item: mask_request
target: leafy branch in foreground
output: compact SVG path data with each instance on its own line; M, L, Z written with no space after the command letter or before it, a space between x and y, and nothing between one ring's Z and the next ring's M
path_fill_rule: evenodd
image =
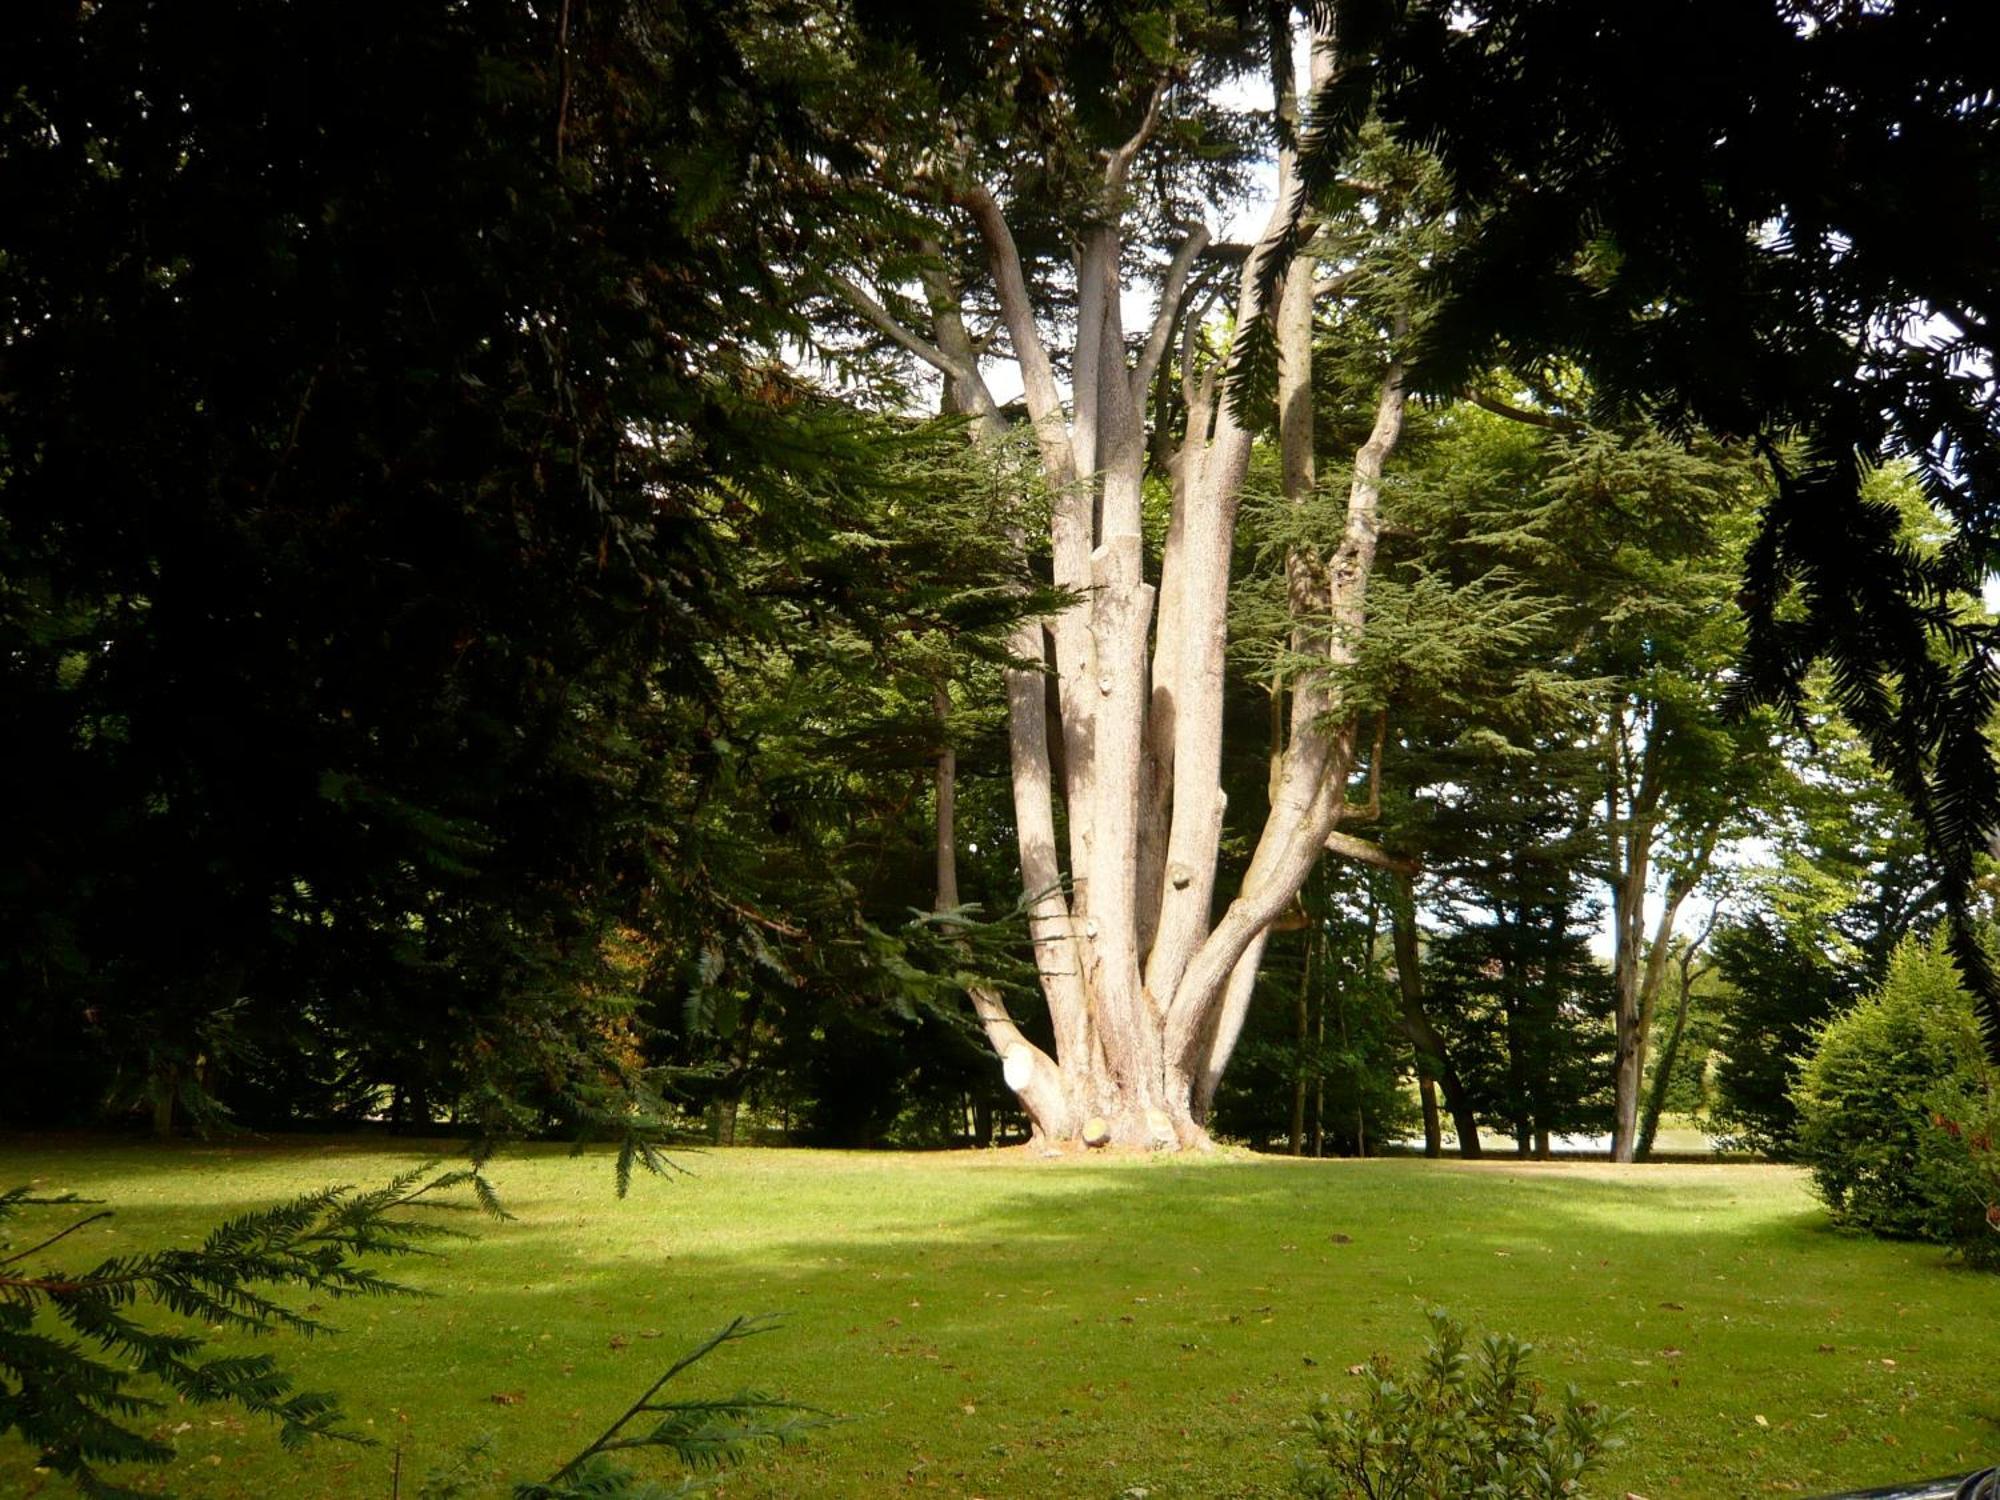
M1509 1336L1486 1335L1476 1356L1466 1353L1466 1328L1439 1309L1427 1314L1432 1331L1417 1367L1405 1377L1386 1356L1377 1355L1360 1371L1367 1391L1360 1405L1339 1409L1322 1396L1304 1423L1319 1452L1298 1462L1294 1491L1308 1500L1419 1500L1442 1496L1481 1496L1496 1500L1553 1500L1584 1495L1580 1481L1606 1450L1617 1446L1626 1417L1585 1401L1570 1386L1558 1412L1544 1410L1542 1386L1524 1373L1532 1347Z
M515 1500L583 1500L587 1497L617 1496L625 1500L654 1500L694 1494L706 1485L702 1475L738 1461L749 1448L766 1443L786 1445L832 1420L826 1412L752 1391L724 1398L677 1401L659 1400L661 1391L681 1373L723 1345L769 1330L774 1324L770 1317L737 1318L674 1362L611 1426L546 1481L516 1485ZM692 1473L670 1488L642 1478L614 1463L607 1454L635 1449L665 1449ZM650 1418L650 1429L637 1428Z
M293 1449L314 1436L370 1441L341 1427L343 1412L331 1394L298 1390L273 1355L211 1355L206 1333L151 1327L136 1314L142 1302L163 1308L195 1327L255 1335L285 1330L312 1337L329 1326L277 1300L282 1289L333 1297L423 1295L366 1265L367 1258L431 1254L430 1243L458 1232L411 1210L478 1210L504 1217L489 1185L474 1168L438 1171L428 1162L370 1191L333 1186L227 1220L197 1247L114 1257L81 1272L52 1267L38 1258L109 1211L90 1214L24 1248L0 1255L0 1434L15 1432L41 1450L41 1462L96 1497L135 1493L107 1482L94 1465L172 1460L174 1449L135 1424L165 1406L160 1390L196 1405L228 1404L275 1421L282 1445ZM25 1187L0 1193L0 1226L27 1210L88 1203L75 1197L37 1198ZM472 1203L450 1195L470 1188Z
M673 1500L702 1492L714 1471L739 1461L753 1447L764 1444L786 1445L834 1419L818 1409L751 1391L719 1399L661 1400L661 1392L682 1373L721 1347L775 1327L771 1317L738 1317L681 1357L592 1442L546 1480L514 1484L513 1500ZM471 1473L491 1451L491 1438L481 1438L451 1471L432 1475L418 1492L423 1500L454 1500L485 1491ZM647 1449L667 1451L689 1472L670 1483L643 1475L613 1460L609 1455Z

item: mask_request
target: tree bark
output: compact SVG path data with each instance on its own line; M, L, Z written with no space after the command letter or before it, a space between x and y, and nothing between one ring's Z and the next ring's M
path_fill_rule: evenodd
M179 1064L170 1064L154 1073L151 1100L151 1136L159 1141L171 1140L174 1134L176 1105L179 1091Z
M947 912L960 904L955 855L955 815L956 755L950 736L951 696L947 685L941 681L934 685L933 710L938 729L938 744L934 766L935 817L935 908Z
M1621 699L1608 730L1606 802L1614 943L1613 974L1615 1033L1614 1072L1614 1119L1610 1159L1617 1163L1633 1160L1642 1058L1639 987L1643 950L1644 903L1652 844L1650 769L1657 753L1657 741L1649 736L1644 753L1645 767L1634 775L1630 770L1630 732Z
M1706 972L1706 967L1696 968L1695 960L1720 921L1720 906L1712 910L1702 931L1682 948L1678 956L1678 992L1673 1021L1666 1044L1654 1068L1654 1077L1641 1118L1634 1159L1642 1162L1649 1159L1656 1139L1659 1121L1671 1083L1671 1073L1677 1062L1692 1001L1692 986L1696 978Z
M1460 1156L1465 1159L1481 1159L1482 1148L1477 1121L1462 1080L1450 1058L1448 1048L1428 1016L1424 1004L1414 897L1414 880L1406 873L1397 871L1390 904L1393 948L1395 956L1403 1028L1419 1057L1420 1076L1434 1077L1454 1122ZM1435 1152L1431 1148L1435 1109L1434 1101L1426 1120L1427 1155L1441 1154L1441 1138Z
M1338 670L1354 660L1373 563L1382 468L1402 432L1403 369L1389 362L1368 440L1354 457L1345 530L1332 557L1293 557L1299 643L1312 663L1292 683L1292 716L1272 799L1247 875L1217 920L1215 883L1225 808L1220 782L1230 556L1253 435L1223 389L1230 349L1197 374L1194 338L1182 341L1188 429L1173 463L1173 510L1159 579L1145 578L1141 512L1148 444L1143 412L1165 360L1207 230L1192 228L1162 275L1156 317L1135 345L1122 327L1119 269L1128 262L1130 171L1158 125L1173 79L1162 75L1133 137L1104 155L1099 205L1074 243L1075 303L1066 360L1051 353L1002 195L947 163L931 181L971 223L1021 385L1049 503L1053 580L1074 602L1015 631L1007 676L1013 793L1022 882L1055 1044L1053 1057L1026 1040L996 993L974 990L972 1007L1039 1136L1159 1147L1203 1143L1208 1109L1241 1030L1272 921L1290 904L1338 822L1356 760L1356 723L1339 699ZM964 296L936 256L922 275L932 323L925 338L850 281L833 286L869 323L945 374L953 407L972 416L974 439L998 448L1008 427L979 372L981 351L969 335ZM1302 498L1312 485L1311 370L1315 260L1300 252L1285 267L1275 321L1280 352L1280 442L1288 492ZM1280 201L1235 282L1233 340L1247 338L1265 319L1260 260L1289 239L1298 131L1290 130L1279 153ZM1288 62L1275 76L1279 110L1298 125L1299 98ZM1315 37L1312 78L1329 76L1328 37ZM1056 691L1052 714L1037 664L1047 659ZM941 751L937 772L941 811L950 776ZM949 848L940 818L940 893ZM1072 380L1066 403L1055 373L1066 365ZM1058 844L1057 796L1068 835Z
M1654 1076L1642 1114L1633 1158L1640 1163L1650 1159L1657 1135L1659 1121L1671 1083L1671 1073L1676 1064L1683 1036L1690 1002L1687 991L1684 986L1677 999L1673 1021L1665 1044L1655 1065Z
M1644 894L1655 854L1662 795L1654 731L1650 731L1630 800L1631 820L1622 831L1615 826L1617 803L1615 789L1609 798L1613 820L1613 885L1616 943L1614 963L1617 1027L1612 1160L1628 1164L1639 1157L1641 1091L1657 1001L1680 909L1706 873L1720 831L1715 826L1700 832L1698 846L1668 882L1659 919L1649 941L1644 930Z
M1294 1017L1294 1072L1288 1140L1290 1155L1297 1157L1303 1154L1305 1138L1308 1074L1305 1062L1310 1034L1310 997L1313 949L1309 933L1306 957L1300 986L1295 998Z

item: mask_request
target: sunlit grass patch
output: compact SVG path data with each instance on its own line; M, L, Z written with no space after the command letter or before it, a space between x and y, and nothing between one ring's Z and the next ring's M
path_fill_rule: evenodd
M689 1392L757 1386L845 1413L849 1422L725 1479L727 1497L852 1496L1246 1496L1280 1491L1297 1437L1288 1425L1315 1392L1348 1388L1347 1369L1378 1348L1406 1356L1421 1344L1427 1305L1539 1344L1539 1373L1636 1411L1630 1445L1604 1474L1603 1494L1762 1495L1794 1482L1809 1492L1987 1463L2000 1448L2000 1400L1985 1378L2000 1325L2000 1280L1949 1269L1934 1249L1858 1239L1829 1230L1796 1173L1775 1167L1296 1162L1235 1156L1051 1163L1013 1154L913 1156L742 1150L685 1157L693 1176L642 1182L617 1202L608 1160L538 1148L496 1161L491 1173L516 1219L401 1274L436 1298L328 1307L340 1337L280 1350L305 1384L337 1391L382 1449L325 1446L291 1457L254 1426L188 1408L169 1416L182 1457L159 1481L188 1496L388 1496L395 1444L407 1481L491 1431L507 1474L545 1473L601 1429L677 1352L738 1313L781 1313L785 1326L698 1370ZM29 1180L112 1200L117 1217L63 1243L73 1261L192 1238L221 1215L323 1182L376 1182L421 1153L353 1142L174 1147L12 1146L0 1152L0 1183ZM0 1444L0 1494L37 1492L30 1453Z

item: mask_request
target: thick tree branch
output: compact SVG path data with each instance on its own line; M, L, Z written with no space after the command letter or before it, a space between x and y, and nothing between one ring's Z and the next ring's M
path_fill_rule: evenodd
M1335 829L1326 836L1325 847L1329 853L1352 861L1414 878L1421 873L1421 863L1413 858L1395 855L1374 842Z
M1037 327L1017 244L998 201L984 185L975 182L957 189L956 197L972 216L986 246L999 302L1023 381L1024 396L1042 448L1047 476L1058 488L1074 481L1077 471L1050 357Z
M1060 1140L1073 1128L1060 1065L1019 1030L998 992L985 985L973 984L967 987L977 1017L995 1054L1001 1059L1004 1081L1023 1102L1037 1131Z
M1371 751L1368 773L1368 802L1360 805L1349 803L1343 805L1337 826L1372 822L1381 816L1381 790L1380 773L1386 734L1386 712L1378 712L1375 733Z
M1004 438L1006 423L978 368L978 345L965 325L960 292L942 265L942 254L934 243L926 241L922 247L930 260L919 272L931 308L934 333L940 352L963 373L950 377L951 394L959 410L976 416L988 438Z
M1184 319L1180 352L1182 401L1186 412L1182 469L1187 470L1186 458L1199 453L1208 441L1212 426L1220 360L1211 360L1203 372L1197 376L1195 367L1201 332L1209 313L1222 295L1221 285L1210 283Z
M1356 266L1314 282L1313 293L1315 298L1340 296L1351 290L1356 283L1364 278L1365 268Z
M1156 82L1140 125L1131 137L1117 149L1106 153L1106 188L1113 193L1122 193L1133 162L1157 128L1166 94L1172 82L1172 73L1163 73Z
M977 375L975 371L966 368L910 329L858 284L840 272L828 271L826 280L868 323L905 350L951 379L964 381Z
M1461 388L1457 393L1461 398L1486 411L1513 421L1561 432L1576 432L1582 429L1583 424L1569 418L1519 407L1483 392L1470 388Z
M1075 265L1077 287L1075 341L1072 353L1072 393L1071 448L1079 477L1095 477L1104 460L1098 449L1104 379L1112 372L1105 368L1107 356L1122 361L1122 348L1112 354L1106 347L1106 326L1118 296L1117 267L1119 245L1115 236L1101 227L1087 235Z
M1142 404L1172 335L1174 324L1180 316L1189 274L1196 259L1209 243L1210 233L1206 225L1194 225L1175 253L1162 284L1157 312L1131 379L1135 405Z

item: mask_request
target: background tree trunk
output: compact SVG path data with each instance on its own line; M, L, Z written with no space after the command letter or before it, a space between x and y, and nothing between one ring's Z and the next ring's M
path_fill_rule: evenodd
M1403 1028L1419 1057L1420 1081L1435 1077L1453 1119L1460 1157L1477 1160L1483 1155L1478 1125L1461 1078L1453 1065L1445 1043L1424 1008L1413 878L1405 872L1395 873L1390 904L1392 940L1395 957ZM1434 1095L1426 1117L1427 1154L1441 1154L1441 1137L1436 1151L1430 1150L1436 1101Z
M1442 1136L1436 1079L1425 1069L1428 1059L1419 1059L1419 1086L1425 1144L1425 1156L1430 1159L1439 1159L1442 1155Z

